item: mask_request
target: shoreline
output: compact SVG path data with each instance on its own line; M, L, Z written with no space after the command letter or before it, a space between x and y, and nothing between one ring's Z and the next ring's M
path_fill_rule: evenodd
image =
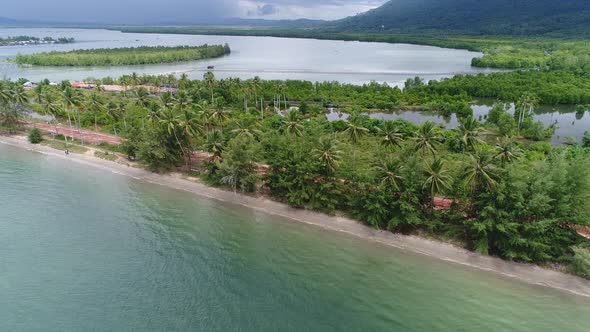
M191 180L177 173L162 175L131 166L109 161L85 154L63 154L58 150L45 146L30 144L23 138L0 136L0 143L22 149L68 160L109 171L138 180L183 191L203 197L244 207L257 211L328 230L343 233L405 251L419 254L517 280L534 285L557 289L577 295L590 298L590 281L571 275L547 269L534 265L512 262L489 256L480 255L447 243L414 236L407 236L374 229L348 218L328 215L317 212L292 208L285 204L262 197L252 197L208 186L202 183Z

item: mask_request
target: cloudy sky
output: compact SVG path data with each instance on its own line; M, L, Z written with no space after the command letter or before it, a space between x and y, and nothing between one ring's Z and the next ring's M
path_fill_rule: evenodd
M318 19L337 19L375 8L387 0L97 0L28 0L24 1L2 0L0 16L10 18L50 21L124 23L145 23L178 21L183 22L201 21L205 19L211 21L217 18L230 17L281 19L305 18Z

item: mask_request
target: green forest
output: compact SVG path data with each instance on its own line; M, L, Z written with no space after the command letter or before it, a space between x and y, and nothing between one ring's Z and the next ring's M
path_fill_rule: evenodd
M584 0L563 0L559 1L547 0L485 0L390 0L380 7L364 13L325 24L325 29L331 28L337 31L366 31L376 32L381 31L407 33L434 34L504 35L532 36L547 35L587 37L590 33L590 4Z
M314 209L325 213L351 216L375 228L448 240L475 251L517 261L559 265L573 273L588 277L590 243L576 233L576 228L588 226L590 207L590 134L579 145L552 147L542 136L532 140L523 138L534 131L549 131L533 121L532 114L540 98L529 91L514 100L517 111L510 115L503 103L498 103L484 121L478 121L462 106L449 107L460 116L461 125L455 130L446 130L429 121L419 126L403 120L387 121L369 119L359 101L378 102L465 105L468 95L430 94L431 87L418 80L409 80L403 90L375 84L361 86L293 81L218 80L208 72L201 81L191 81L186 78L126 76L116 80L132 85L157 81L160 85L178 88L178 92L151 95L143 88L117 93L75 90L65 82L56 87L43 83L27 92L18 83L0 82L1 113L0 125L18 132L25 106L44 114L52 114L63 124L114 133L125 138L121 146L105 148L122 153L153 171L162 172L179 170L198 177L210 184L238 192L266 195L297 208ZM349 109L349 121L327 121L325 106L332 103ZM194 151L208 152L206 158L199 157Z
M206 59L220 57L231 53L230 47L227 45L211 45L167 47L160 46L152 47L144 47L104 49L77 50L65 52L49 52L26 55L21 54L17 55L15 61L20 64L36 65L41 66L106 66L137 65L167 63Z

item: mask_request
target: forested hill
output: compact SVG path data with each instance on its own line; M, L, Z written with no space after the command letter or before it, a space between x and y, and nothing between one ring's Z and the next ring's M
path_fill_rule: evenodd
M328 26L339 31L355 31L372 32L381 31L411 33L445 33L487 35L537 35L590 36L590 1L586 0L392 0L382 6L362 14L332 22Z

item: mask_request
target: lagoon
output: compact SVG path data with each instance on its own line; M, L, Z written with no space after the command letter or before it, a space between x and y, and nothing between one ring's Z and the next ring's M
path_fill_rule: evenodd
M471 67L471 59L482 55L481 53L427 46L396 44L264 37L183 35L122 33L118 31L83 29L24 28L18 29L0 28L0 37L23 35L31 36L72 37L76 40L74 44L18 46L0 47L0 76L15 79L23 77L33 81L39 81L46 78L53 81L66 80L81 80L88 78L118 77L135 72L142 74L186 74L192 79L201 79L208 66L215 66L215 75L219 78L236 77L247 79L259 76L263 79L325 81L337 81L345 83L360 84L376 81L400 86L409 78L420 76L427 80L451 77L457 74L470 74L491 72L492 70ZM20 54L80 49L155 46L201 45L228 43L232 49L232 54L223 58L170 64L112 67L25 67L1 62Z

